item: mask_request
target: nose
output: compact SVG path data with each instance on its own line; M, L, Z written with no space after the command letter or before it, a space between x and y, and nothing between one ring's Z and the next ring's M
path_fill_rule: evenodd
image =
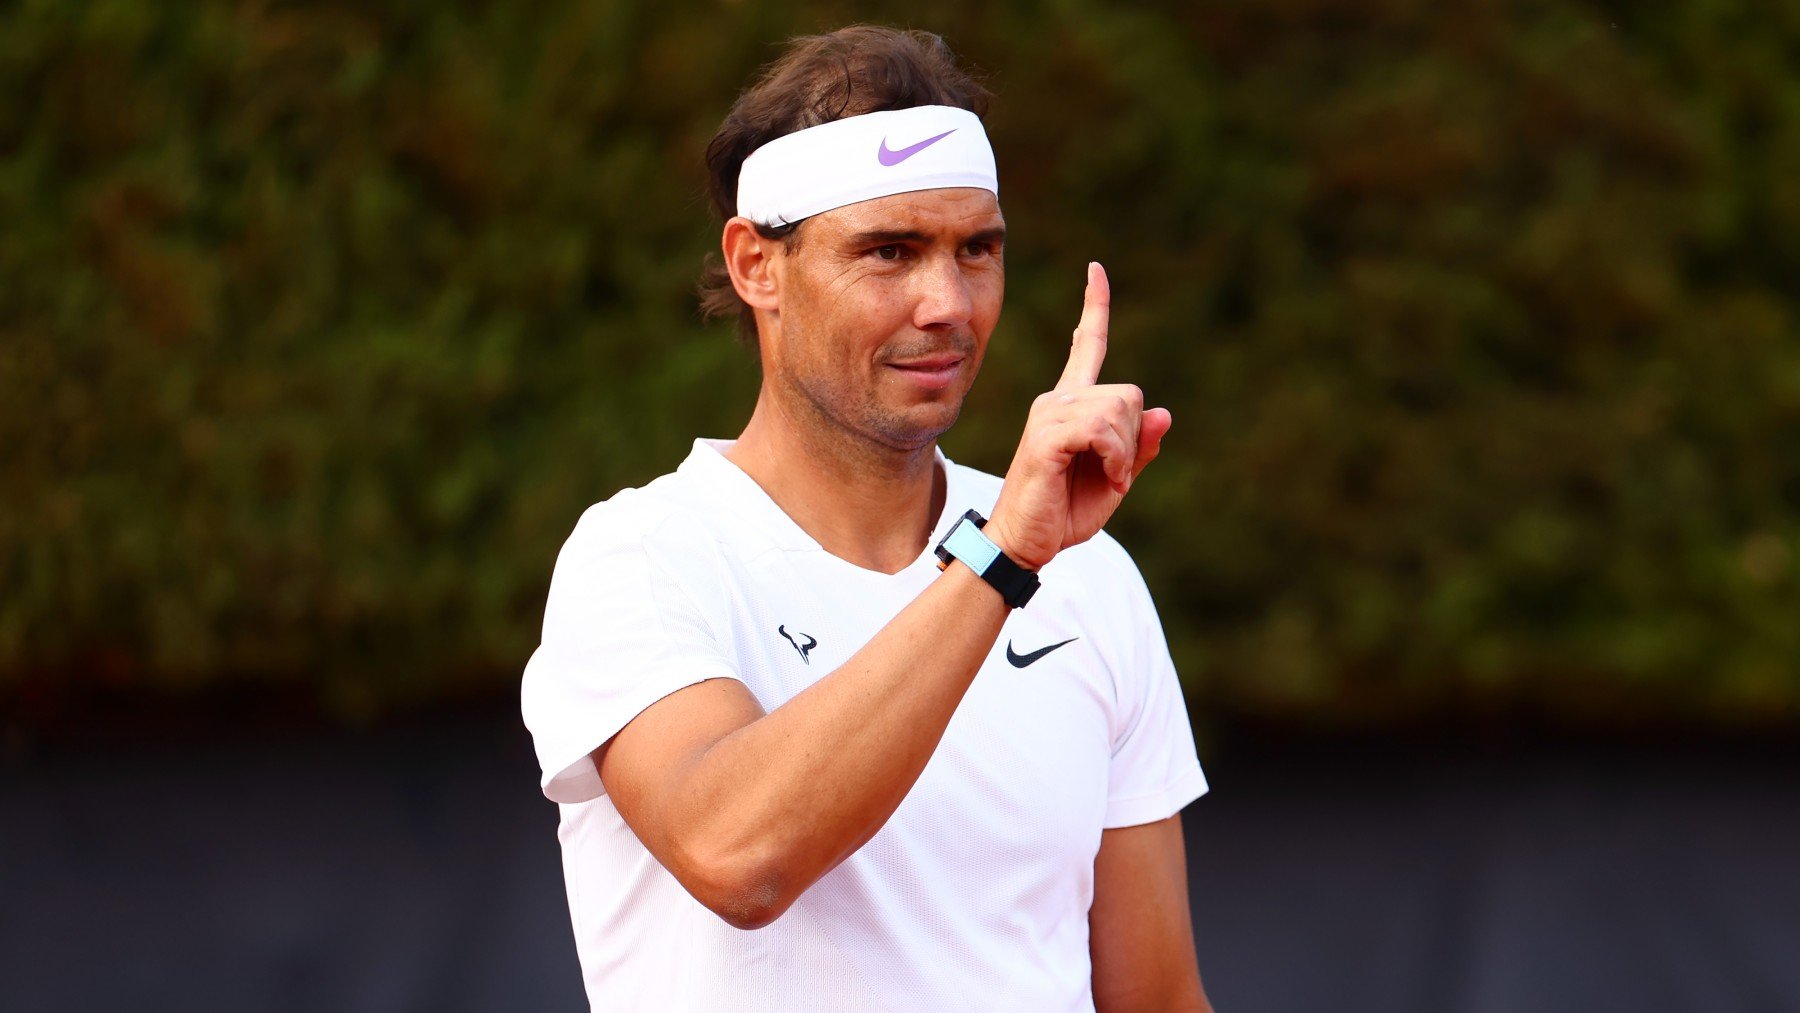
M914 274L917 291L914 325L922 330L964 327L971 321L973 310L973 302L969 288L969 281L955 255L933 255Z

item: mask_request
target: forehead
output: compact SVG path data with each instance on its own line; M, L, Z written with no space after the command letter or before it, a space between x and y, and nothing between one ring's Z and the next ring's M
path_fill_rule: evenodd
M845 236L870 232L904 232L949 236L964 235L1004 227L996 195L984 188L958 187L916 191L867 200L821 213L813 217L823 233Z

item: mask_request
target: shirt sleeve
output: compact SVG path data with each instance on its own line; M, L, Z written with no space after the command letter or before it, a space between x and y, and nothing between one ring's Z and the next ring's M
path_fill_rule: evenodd
M1141 575L1127 557L1130 574L1124 595L1129 633L1125 646L1124 669L1117 678L1121 692L1114 724L1108 802L1103 827L1110 829L1158 821L1176 813L1209 789L1198 760L1186 705L1155 607Z
M521 693L523 719L531 734L542 772L540 785L546 797L560 803L586 802L606 793L590 754L650 705L677 690L713 678L737 678L737 673L690 590L682 587L647 544L648 529L601 506L585 515L559 556L550 588L541 643L525 668Z

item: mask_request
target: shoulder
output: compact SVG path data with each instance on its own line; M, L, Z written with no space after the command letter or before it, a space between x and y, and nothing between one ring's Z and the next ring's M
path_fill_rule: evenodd
M548 590L544 620L544 641L591 643L603 636L616 643L646 629L693 628L719 638L729 609L728 562L707 512L667 488L660 479L643 487L626 489L584 511L558 554Z
M563 548L563 558L605 554L619 547L636 547L656 538L670 525L693 519L693 508L681 494L681 477L677 472L660 477L644 486L623 489L608 499L592 504L582 512Z
M1102 529L1086 542L1067 548L1048 564L1052 568L1062 562L1064 570L1079 571L1082 576L1104 578L1110 585L1123 580L1140 587L1145 583L1133 556L1111 535Z
M1044 591L1056 609L1078 623L1108 649L1104 653L1115 659L1124 658L1135 646L1138 634L1149 625L1156 625L1156 610L1145 580L1132 557L1117 540L1103 530L1084 542L1064 549L1040 571Z
M1068 588L1085 588L1081 595L1089 609L1122 622L1133 618L1150 605L1150 591L1137 562L1112 535L1101 531L1079 545L1069 545L1044 567L1044 583L1051 581ZM1095 588L1103 588L1106 594L1091 594Z
M720 552L715 523L705 505L704 496L689 477L674 471L639 487L625 488L606 500L591 505L583 512L558 554L552 581L552 591L582 575L602 579L627 579L657 573L687 584L687 578L712 572Z

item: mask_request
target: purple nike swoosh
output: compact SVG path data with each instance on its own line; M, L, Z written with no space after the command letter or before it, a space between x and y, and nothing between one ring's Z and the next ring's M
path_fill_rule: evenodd
M892 150L887 147L885 137L881 142L878 152L878 159L883 166L892 166L896 165L934 143L956 131L953 129L898 150Z

